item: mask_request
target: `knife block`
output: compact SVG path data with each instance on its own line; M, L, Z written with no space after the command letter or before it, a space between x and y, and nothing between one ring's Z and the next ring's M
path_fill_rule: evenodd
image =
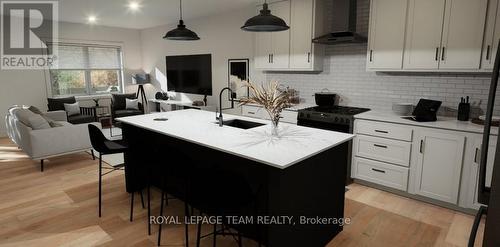
M457 119L460 121L467 121L469 120L470 110L470 103L459 103L458 110L458 114Z

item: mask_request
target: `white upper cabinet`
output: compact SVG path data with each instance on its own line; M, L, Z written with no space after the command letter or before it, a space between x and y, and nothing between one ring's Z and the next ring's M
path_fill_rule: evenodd
M263 33L257 33L255 36L255 52L254 59L255 67L256 69L260 69L269 68L271 65L271 61L272 45L271 47L272 42L271 33L261 32Z
M480 69L481 50L482 45L487 5L487 0L446 0L445 12L441 48L441 60L439 66L439 70L476 70Z
M369 41L367 55L367 70L400 70L402 67L405 31L407 1L397 0L372 0L371 3L369 30Z
M324 46L312 43L312 39L317 35L323 33L323 23L319 20L323 20L323 10L319 5L321 1L307 0L293 0L291 1L290 44L290 70L315 70L317 71L322 70Z
M289 49L289 31L282 31L280 32L259 32L255 34L255 44L254 61L256 69L268 69L278 67L288 67L289 59L288 55ZM278 2L269 4L269 8L272 14L284 19L288 23L290 16L290 6L289 2ZM262 5L257 6L257 14L262 9Z
M323 45L312 44L312 39L316 36L323 34L323 9L321 0L288 0L269 3L269 8L272 14L282 18L290 27L288 31L255 33L255 69L273 71L318 71L322 70L323 58L322 54L324 51ZM259 10L263 7L259 6Z
M367 52L367 70L380 71L431 71L454 72L478 72L492 62L486 59L486 49L489 45L488 59L492 59L492 53L496 46L493 41L496 34L500 39L500 32L495 32L495 28L499 28L496 22L498 0L490 0L489 23L486 28L486 37L484 34L488 4L488 0L402 0L398 1L392 0L372 0L370 11L370 21L369 44Z
M500 39L500 18L497 18L499 4L499 0L490 0L488 3L488 7L486 23L483 45L482 55L481 60L481 69L485 71L491 71L493 67L496 53L498 47L498 43Z
M289 66L290 40L290 30L285 30L287 31L273 32L271 33L272 41L271 48L272 46L271 61L271 67L275 69L287 69ZM273 3L269 5L271 13L282 18L289 26L290 20L290 1L283 1L279 2Z
M411 166L415 165L410 175L414 177L416 194L453 204L457 204L460 184L460 178L462 167L465 141L465 137L452 132L446 133L442 131L418 131L413 144L416 148L418 153L416 162Z
M439 65L439 56L440 52L442 28L445 4L445 0L410 0L409 3L407 28L406 33L406 47L404 51L404 64L403 68L409 70L437 70Z

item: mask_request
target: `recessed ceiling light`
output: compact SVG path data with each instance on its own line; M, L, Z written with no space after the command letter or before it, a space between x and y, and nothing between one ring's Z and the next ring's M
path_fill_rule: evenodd
M94 15L89 15L87 18L88 23L93 24L97 22L97 17Z
M130 3L129 1L128 8L132 11L136 11L141 7L139 3L135 1L131 1Z

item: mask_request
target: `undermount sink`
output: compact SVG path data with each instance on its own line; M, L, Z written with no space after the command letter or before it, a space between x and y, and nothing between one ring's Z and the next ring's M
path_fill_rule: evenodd
M223 121L223 125L242 129L249 129L261 126L266 124L255 122L247 121L239 119L230 119L232 120L227 120Z

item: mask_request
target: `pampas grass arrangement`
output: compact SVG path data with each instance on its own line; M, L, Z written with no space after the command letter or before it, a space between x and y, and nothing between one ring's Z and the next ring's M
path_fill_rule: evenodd
M277 131L277 127L280 119L282 110L291 106L291 95L287 90L283 90L280 85L277 81L272 81L264 85L256 85L255 83L246 81L243 86L248 88L250 92L250 96L240 99L240 105L252 104L256 104L262 106L266 111L269 115L273 125L273 131ZM273 132L273 135L278 133Z

